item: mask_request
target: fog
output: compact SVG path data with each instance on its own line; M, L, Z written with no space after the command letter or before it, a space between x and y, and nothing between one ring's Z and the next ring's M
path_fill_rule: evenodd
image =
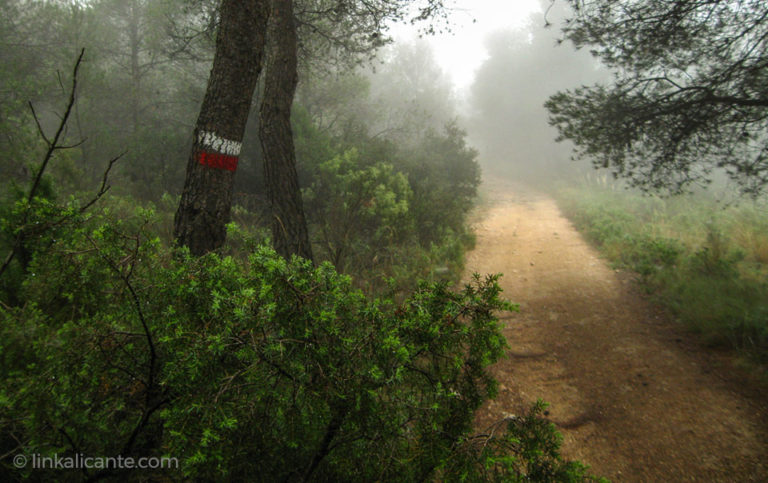
M495 16L491 15L490 4L486 2L454 11L451 19L453 33L415 40L415 34L396 29L396 44L390 52L401 49L418 51L420 56L434 62L426 69L416 64L398 70L432 78L438 92L446 92L446 82L453 82L454 112L458 113L461 125L468 131L469 143L479 150L479 160L485 172L503 175L524 182L547 185L554 181L593 174L592 168L587 161L572 162L570 158L572 145L568 142L556 142L557 131L548 124L544 102L554 93L607 79L609 75L587 51L577 50L568 42L560 42L560 30L569 8L562 2L541 1L537 2L521 2L513 6L499 5ZM425 100L423 106L439 120L445 118L446 107L435 109L436 103ZM393 99L407 91L392 88ZM442 94L440 98L444 105L446 97ZM402 63L404 58L398 57L397 63Z
M490 57L479 67L468 95L468 127L470 138L480 151L481 161L488 170L535 182L544 183L563 177L571 177L588 167L583 162L576 165L569 161L571 148L570 143L556 143L557 131L548 124L546 111L543 106L548 97L558 91L596 82L607 75L588 52L575 50L568 42L558 43L559 26L564 17L563 9L552 8L545 18L543 13L532 13L525 28L517 30L500 30L489 33L484 40Z
M768 204L726 203L703 195L666 199L608 186L574 182L586 178L611 179L588 161L571 162L572 145L558 142L543 105L554 93L611 80L590 54L558 41L569 2L591 7L678 6L686 2L520 0L0 0L0 273L0 480L220 481L603 481L768 481L764 382L768 380ZM700 121L697 108L648 130L660 117L613 98L586 109L578 93L549 104L559 126L582 150L619 172L625 130L640 133L643 147ZM761 125L728 129L731 138L756 149L768 128L768 91L756 99L735 99L741 113L762 102ZM747 75L748 85L765 86L768 62L761 47L760 76ZM745 174L768 175L768 166L742 163ZM172 462L166 467L131 465L133 459ZM729 100L707 94L704 106ZM692 2L730 8L737 2ZM580 125L562 120L575 111ZM644 149L631 160L646 161Z

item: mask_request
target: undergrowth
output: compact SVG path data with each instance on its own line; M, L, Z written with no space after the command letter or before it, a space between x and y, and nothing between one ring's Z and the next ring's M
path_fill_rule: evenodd
M496 429L479 435L473 431L474 412L497 393L497 383L487 368L502 356L507 345L496 314L517 308L502 298L497 275L475 278L458 291L448 290L448 282L420 283L404 297L367 296L327 261L316 266L302 259L285 260L245 230L230 226L231 243L219 253L194 258L163 243L165 221L152 207L132 207L129 201L115 198L91 214L78 211L76 202L64 203L35 197L31 203L20 202L4 206L0 247L7 251L14 233L24 232L23 253L4 274L0 299L0 480L101 481L591 481L583 465L560 459L561 437L553 425L541 417L541 402L523 417L501 421ZM174 458L178 465L162 469L133 470L99 466L79 469L19 466L18 455L52 459L81 455L114 458Z
M636 272L641 284L655 299L700 336L708 345L732 347L764 367L768 362L768 216L768 207L764 202L750 201L724 206L705 194L676 198L662 198L625 192L617 192L592 187L564 189L559 195L561 210L589 240L596 245L614 266Z

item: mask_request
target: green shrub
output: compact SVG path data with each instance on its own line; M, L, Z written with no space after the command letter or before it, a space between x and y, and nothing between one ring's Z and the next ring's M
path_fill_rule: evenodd
M377 261L379 250L404 243L413 231L413 218L408 209L412 194L407 178L401 173L395 172L392 164L380 163L365 167L360 166L358 152L353 149L318 166L318 173L310 186L303 192L309 218L315 221L314 226L322 258L331 261L339 271L346 272L349 264L360 267Z
M530 456L537 455L532 467L554 467L579 475L584 471L561 462L556 452L535 450L537 443L552 448L552 441L525 440L516 434L527 426L514 424L490 443L494 452L466 453L476 408L496 393L496 383L486 369L503 354L506 343L495 314L515 307L501 299L497 276L476 277L459 292L449 291L445 283L423 284L402 301L366 297L328 263L316 267L300 259L286 261L262 245L244 260L212 254L198 259L166 250L152 231L153 211L138 209L135 215L118 220L101 215L69 227L45 248L34 253L15 304L0 305L0 350L4 385L0 391L0 450L3 454L178 457L181 469L136 472L20 469L3 459L2 479L25 478L67 480L113 477L132 480L172 478L346 481L414 481L434 478L479 480L490 470L508 480L527 473ZM455 467L456 455L464 450L463 464Z
M495 424L486 434L477 435L467 438L448 461L443 475L447 481L520 482L526 481L553 482L608 481L589 476L585 466L577 462L562 462L559 451L562 441L562 436L555 428L553 424L542 417L547 404L540 400L535 403L527 414L508 418ZM491 436L496 431L503 435L499 437Z

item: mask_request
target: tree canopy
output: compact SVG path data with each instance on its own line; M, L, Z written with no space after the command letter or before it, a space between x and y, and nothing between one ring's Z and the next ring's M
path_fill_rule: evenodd
M615 176L627 178L633 186L675 193L688 190L692 185L707 184L721 171L737 183L742 192L758 195L768 184L768 36L768 4L761 0L681 0L673 2L658 0L567 0L575 12L563 27L564 36L578 47L586 47L615 73L612 84L583 87L558 93L547 101L551 123L559 129L560 139L570 139L575 143L577 157L589 157L597 167L610 168Z

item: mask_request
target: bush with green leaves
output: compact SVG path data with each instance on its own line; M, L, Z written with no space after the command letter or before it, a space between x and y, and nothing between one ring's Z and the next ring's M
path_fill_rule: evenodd
M586 466L576 461L565 462L561 459L560 450L563 438L552 423L543 417L548 404L539 399L523 416L511 416L497 422L484 433L473 435L465 439L448 461L443 471L446 481L521 482L525 481L548 482L570 482L593 481L607 482L607 480L589 475Z
M430 130L412 146L398 147L391 141L362 137L352 144L314 129L304 114L295 121L302 136L296 141L301 155L300 173L307 185L303 192L305 208L318 259L331 261L339 271L353 275L360 286L369 288L373 292L386 286L387 279L393 278L400 289L415 288L414 280L421 278L456 281L462 272L464 251L473 245L474 238L467 226L468 215L474 204L480 177L475 151L466 145L464 131L450 123L442 134ZM340 149L339 154L331 155L335 149Z
M428 479L479 479L490 470L511 479L526 473L529 443L516 436L497 447L520 463L512 466L497 451L466 452L476 408L497 392L487 367L502 356L506 344L495 314L515 307L501 298L498 276L476 277L458 293L443 284L423 284L404 300L366 297L328 263L316 267L300 258L287 261L262 245L245 258L211 254L199 259L166 249L152 230L153 210L140 209L132 216L99 215L69 226L45 247L33 253L15 303L5 299L0 307L0 350L4 385L0 391L0 445L3 479L130 479L165 478L345 481L412 481ZM165 456L179 458L180 469L124 472L113 470L39 470L14 468L8 456L13 455ZM562 463L555 452L535 453L550 464L579 476L584 473Z
M357 266L374 264L388 250L407 241L413 230L413 220L409 210L412 194L407 178L402 173L396 172L391 164L379 162L370 166L360 166L358 151L353 149L320 164L311 184L303 193L308 217L314 221L317 244L321 252L321 258L330 261L340 272L345 272L349 263Z
M413 187L414 194L413 211L422 244L437 243L448 234L463 234L467 231L466 224L466 216L473 207L480 181L480 167L476 160L478 152L466 144L466 133L453 122L445 126L444 132L440 133L430 131L411 155L406 158L404 170L408 175Z

